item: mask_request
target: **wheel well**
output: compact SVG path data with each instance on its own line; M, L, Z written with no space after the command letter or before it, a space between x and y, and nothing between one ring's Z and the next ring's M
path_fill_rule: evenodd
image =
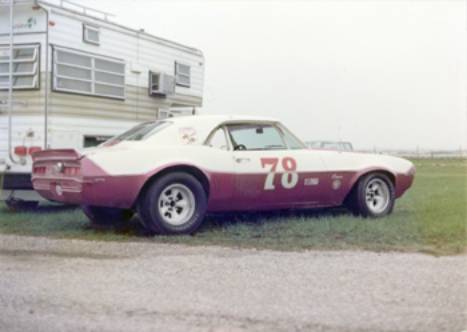
M347 194L344 200L344 203L349 202L355 189L357 186L360 179L370 174L376 173L380 173L386 175L390 180L395 187L396 183L396 178L394 174L386 170L373 170L369 171L359 175L352 185L352 187Z
M137 199L135 202L136 205L139 199L151 185L153 183L158 179L167 174L175 172L182 172L187 173L195 177L202 185L208 197L209 197L209 181L206 175L202 171L197 168L193 166L180 165L169 167L155 174L148 179L146 181L140 191Z

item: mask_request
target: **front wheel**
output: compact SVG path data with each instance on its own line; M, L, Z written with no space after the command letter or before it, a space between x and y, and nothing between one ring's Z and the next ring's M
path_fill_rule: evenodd
M82 208L83 213L87 216L93 226L109 226L117 224L128 221L131 219L134 213L130 210L125 209L113 208L101 207L85 205Z
M175 172L163 176L155 181L142 196L138 204L138 212L144 226L151 232L162 234L190 234L196 231L203 221L207 207L207 194L201 183L193 176L187 173Z
M395 199L395 194L394 185L387 175L380 173L371 173L363 177L359 180L350 197L350 207L355 213L364 217L382 217L391 213L394 207Z

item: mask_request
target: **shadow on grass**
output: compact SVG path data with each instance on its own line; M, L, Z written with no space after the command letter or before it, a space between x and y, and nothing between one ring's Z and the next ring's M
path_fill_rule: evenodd
M22 214L26 213L33 214L39 214L58 213L77 210L81 207L73 205L68 205L54 204L50 204L40 205L36 207L32 208L27 208L20 210L16 210L8 208L5 206L0 207L0 214Z
M348 216L352 215L345 209L341 208L334 208L332 209L306 210L287 210L262 212L222 213L211 214L207 215L201 226L195 234L188 237L196 237L196 235L205 236L210 236L211 233L218 232L228 232L240 227L249 229L253 229L257 226L268 224L271 226L288 223L292 219L307 219L307 222L317 221L323 218L332 218L342 216ZM85 225L85 230L91 230L103 234L110 231L116 235L121 235L133 237L146 238L154 237L154 233L147 231L141 224L138 216L134 216L129 222L119 223L109 226L97 226L89 224ZM187 237L185 236L172 236L175 237Z
M105 239L126 238L147 238L155 236L142 226L137 215L127 222L118 223L108 226L99 226L90 224L78 206L50 205L41 205L33 210L18 212L13 212L4 207L0 209L0 218L2 214L13 233L19 233L27 235L40 235L77 236L82 235ZM272 227L284 225L294 219L306 219L308 223L324 218L331 218L351 215L346 209L340 208L330 209L298 210L288 210L257 212L223 213L209 214L193 237L199 234L204 237L209 237L211 233L228 233L239 228L246 229L255 229L259 226L268 225Z
M307 219L307 221L316 221L325 218L332 218L344 216L349 216L353 215L345 208L327 208L325 209L306 209L280 210L272 211L250 212L233 212L209 214L200 229L201 232L207 231L221 227L233 227L237 225L251 226L268 223L286 223L290 221L290 219Z

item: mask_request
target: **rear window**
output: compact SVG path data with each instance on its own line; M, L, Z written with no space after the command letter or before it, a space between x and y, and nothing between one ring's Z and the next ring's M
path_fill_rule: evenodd
M157 121L155 122L149 122L143 123L132 128L122 134L112 138L103 144L104 146L108 146L117 144L123 141L141 141L146 139L158 133L171 124L171 122L167 121Z

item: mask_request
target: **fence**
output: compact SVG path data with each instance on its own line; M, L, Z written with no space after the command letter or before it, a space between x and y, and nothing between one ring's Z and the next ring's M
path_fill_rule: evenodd
M366 150L361 152L364 152L393 155L398 156L402 156L412 158L429 158L434 159L453 158L467 158L467 150L457 149L459 150L394 150L376 149L371 150Z

